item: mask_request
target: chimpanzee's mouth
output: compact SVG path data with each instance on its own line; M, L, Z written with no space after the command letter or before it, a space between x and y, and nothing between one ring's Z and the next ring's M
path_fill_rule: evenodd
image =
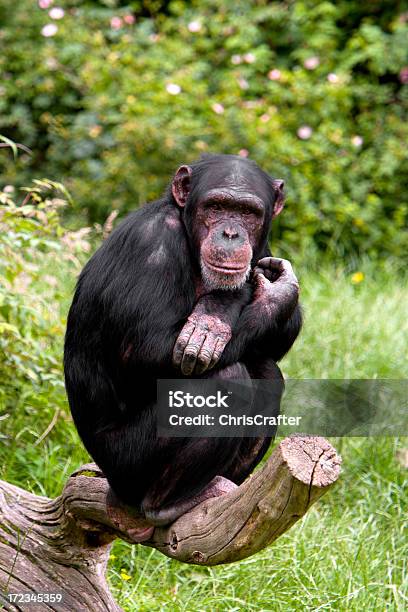
M238 267L236 266L221 266L217 264L212 263L205 259L205 264L211 270L215 272L227 275L237 275L246 274L248 266L246 265Z
M231 290L240 289L245 283L250 273L251 268L249 262L246 266L234 264L230 265L221 265L217 262L216 264L208 260L204 257L201 257L201 268L202 278L206 287L211 290Z

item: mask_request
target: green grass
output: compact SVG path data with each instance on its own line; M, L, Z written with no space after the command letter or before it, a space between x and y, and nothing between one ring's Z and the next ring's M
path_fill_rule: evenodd
M406 511L408 506L407 472L396 460L396 450L405 446L407 440L388 438L351 438L331 440L343 456L343 474L335 488L316 504L305 517L268 549L240 563L213 568L189 566L167 559L158 552L142 546L131 546L119 541L114 544L109 570L111 587L120 605L128 611L274 610L404 610L408 608L408 600ZM296 266L301 280L305 319L302 335L281 365L286 376L297 378L406 378L407 317L408 287L401 270L390 264L386 270L365 262L344 270L328 266L309 268ZM37 447L32 444L44 430L54 414L54 407L35 411L24 404L24 397L19 397L12 416L5 421L15 434L0 451L1 477L40 493L57 495L69 472L87 459L70 421L65 401L60 406L61 413L49 435ZM359 269L366 275L361 283L353 286L350 275ZM61 352L61 339L57 339L55 347L50 347L58 357ZM121 576L122 568L132 579L124 580ZM60 307L65 311L68 300Z

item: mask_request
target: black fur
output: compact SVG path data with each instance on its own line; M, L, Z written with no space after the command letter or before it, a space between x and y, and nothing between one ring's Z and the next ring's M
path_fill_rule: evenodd
M196 280L199 275L198 254L194 236L193 211L202 190L222 179L233 156L211 156L192 165L192 189L185 210L177 206L169 189L165 196L129 215L101 246L86 265L80 276L68 318L64 358L66 385L71 411L79 433L88 451L104 472L116 494L124 501L150 513L191 497L217 475L229 477L238 483L246 477L267 450L269 440L223 438L199 439L158 439L156 435L155 404L157 378L182 377L172 364L172 351L177 338L196 301ZM252 289L249 281L241 291L223 292L219 299L228 301L240 313L234 333L214 371L220 376L263 378L281 378L281 373L275 363L288 351L300 330L301 318L299 306L289 317L277 322L255 317L250 302ZM270 255L267 240L275 196L270 177L251 162L237 158L266 205L265 227L253 258L253 265L262 257Z

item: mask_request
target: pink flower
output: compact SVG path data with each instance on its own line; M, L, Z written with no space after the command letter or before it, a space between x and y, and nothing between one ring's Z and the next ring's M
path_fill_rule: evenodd
M197 21L193 21L188 24L188 30L193 33L196 33L200 31L202 26L201 27L201 23Z
M52 4L53 0L38 0L38 4L41 9L45 9L49 8Z
M133 25L135 22L136 21L134 16L131 14L127 14L129 15L125 15L123 19L125 23L129 25Z
M408 84L408 66L406 66L402 68L399 73L399 79L402 84Z
M171 83L166 86L166 90L169 94L173 95L177 95L181 92L181 88L178 84L172 83Z
M269 121L270 120L270 116L267 114L265 113L261 115L260 120L261 122L265 123Z
M64 18L65 12L61 7L55 7L51 9L48 14L49 14L50 18L57 20Z
M281 71L278 69L272 69L268 74L268 78L271 80L280 80L281 78Z
M307 125L303 125L297 130L297 134L300 139L305 140L309 139L312 135L313 131L311 127Z
M56 34L58 30L58 26L55 24L51 23L46 25L41 29L41 34L45 37L52 37Z
M238 83L240 87L242 90L246 90L249 88L249 84L247 80L243 78L239 78L238 81Z
M13 185L5 185L3 189L4 192L7 193L12 193L16 190L15 189Z
M252 53L248 53L244 55L244 60L245 62L250 64L255 62L256 58L254 54Z
M231 63L235 65L237 65L241 64L242 60L241 56L237 54L235 54L231 56Z
M351 138L351 141L354 147L358 148L362 146L364 141L362 137L358 135L356 135Z
M111 18L110 23L111 28L116 30L121 28L123 24L121 17L115 16Z
M223 114L225 109L223 105L219 103L214 103L212 106L213 111L217 114Z
M311 56L304 61L304 67L309 70L313 70L319 66L320 62L320 60L318 56Z
M329 73L327 77L327 80L331 83L337 83L339 80L339 76L334 73Z
M249 153L250 152L246 149L241 149L238 153L238 155L245 158L248 157Z

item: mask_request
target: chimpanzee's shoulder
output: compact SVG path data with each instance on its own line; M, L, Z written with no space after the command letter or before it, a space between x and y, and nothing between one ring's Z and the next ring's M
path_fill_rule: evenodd
M144 205L137 210L130 213L120 222L111 235L114 240L122 239L126 237L140 238L143 242L150 241L151 242L167 233L172 233L183 230L179 209L165 199L161 199Z

